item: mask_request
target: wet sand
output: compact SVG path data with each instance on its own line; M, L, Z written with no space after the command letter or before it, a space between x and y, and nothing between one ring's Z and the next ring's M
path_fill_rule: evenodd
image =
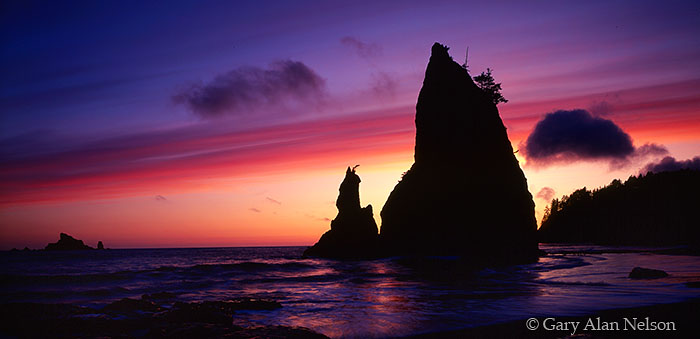
M547 326L556 328L551 330L543 329L543 322L547 317L537 317L538 328L534 330L527 329L527 319L492 325L469 328L460 330L437 332L404 337L414 339L446 338L589 338L700 338L700 297L688 301L639 307L605 310L584 316L564 317L551 316L557 321L547 321ZM652 327L651 322L656 322L657 328L669 326L671 321L676 330L662 330L640 329L647 324L646 317L650 320L648 327ZM557 322L562 323L570 323L567 330L556 330ZM574 332L571 322L579 322L578 329ZM584 329L590 318L592 325L588 330ZM634 324L634 318L637 318L636 328L629 323Z

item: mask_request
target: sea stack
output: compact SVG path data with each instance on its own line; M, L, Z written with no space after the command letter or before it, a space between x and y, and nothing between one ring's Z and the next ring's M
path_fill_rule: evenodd
M64 233L60 233L60 238L58 242L54 243L49 243L44 249L48 251L55 250L91 250L95 248L93 248L84 244L85 243L81 240L76 239L71 236Z
M338 212L337 216L331 223L331 229L321 236L320 240L313 246L304 251L304 256L343 259L356 259L369 258L376 255L378 238L378 229L373 216L372 205L361 208L359 193L360 178L355 171L356 166L352 168L348 167L344 179L339 188L339 195L336 201Z
M414 163L395 187L381 212L382 220L380 239L383 252L392 255L459 255L474 259L475 263L514 262L534 259L538 254L533 198L527 188L526 179L515 156L505 128L496 106L485 92L475 85L467 70L451 59L447 47L436 43L432 47L432 52L416 107L416 137Z

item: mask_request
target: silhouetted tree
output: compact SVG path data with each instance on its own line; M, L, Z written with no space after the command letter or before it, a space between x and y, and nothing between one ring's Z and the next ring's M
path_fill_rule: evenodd
M540 242L583 243L592 243L618 245L675 245L684 244L700 247L700 218L697 213L697 208L700 204L700 171L682 170L674 172L648 173L646 175L632 176L625 182L615 179L607 186L590 191L584 187L560 199L553 199L550 206L546 208L538 235Z
M480 88L489 95L494 104L498 104L501 102L506 103L509 101L504 98L500 92L502 89L501 83L496 83L492 75L492 70L488 67L486 72L483 72L479 75L472 78L476 83L479 88Z

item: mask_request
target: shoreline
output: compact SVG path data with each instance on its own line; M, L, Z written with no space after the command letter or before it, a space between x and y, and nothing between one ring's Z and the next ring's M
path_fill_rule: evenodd
M524 319L495 324L467 328L456 330L449 330L405 336L395 338L412 339L455 338L592 338L638 338L642 337L677 338L697 338L700 331L700 322L698 318L700 314L700 296L692 299L680 302L625 308L617 308L598 311L588 315L578 316L548 316L534 317L537 321L537 329L531 330L527 328L528 319ZM670 321L675 325L675 330L641 329L654 322L660 327L667 326ZM548 318L554 318L546 322L549 329L543 329L543 321ZM587 330L582 329L590 322L592 326ZM579 322L575 331L572 322ZM637 329L633 328L636 320Z
M185 251L181 253L157 252L145 257L138 252L115 256L119 260L110 273L83 269L86 263L95 262L102 268L115 261L67 253L67 260L17 261L11 266L25 275L5 276L7 288L0 309L4 323L0 328L0 337L95 337L127 335L141 337L194 336L198 337L249 336L314 337L360 335L381 338L400 336L411 338L474 337L478 338L499 337L547 338L576 336L589 337L694 337L685 333L698 330L692 315L700 314L700 278L696 257L658 259L655 255L626 256L612 255L590 261L576 255L579 251L607 253L609 248L564 246L559 250L555 249L551 259L535 265L487 270L481 275L441 274L453 271L453 258L412 265L397 259L368 266L361 262L317 261L301 262L293 258L297 249L279 252L230 250L207 252ZM549 313L560 322L568 323L598 316L605 322L621 322L623 317L675 322L676 332L590 331L558 329L529 331L525 327L527 318L535 313L541 325ZM671 276L658 281L629 283L627 273L634 264L667 269ZM332 286L324 295L314 296L260 292L289 288L293 291L303 291L311 287L328 286ZM384 296L396 299L377 299L372 294L373 284L391 283L394 288L384 289ZM587 276L597 267L608 273L599 279L612 279L609 285ZM543 300L525 305L517 297L542 295ZM359 307L357 302L390 307L372 312ZM346 322L348 315L352 319L364 319L365 323ZM351 299L360 292L369 294L363 299ZM546 274L565 277L561 282ZM32 270L20 270L33 262ZM65 265L54 270L56 262ZM54 294L41 294L48 288ZM298 321L285 321L297 315ZM619 305L635 307L613 309Z
M139 337L151 337L194 336L215 338L233 336L239 337L314 338L328 338L321 333L308 328L268 325L257 325L250 327L237 326L231 323L237 310L256 310L262 312L280 307L279 303L269 300L244 299L233 301L217 301L194 303L175 303L174 307L162 308L154 300L171 298L168 293L162 295L144 296L141 300L123 299L99 310L68 304L4 303L0 312L5 320L13 320L0 327L0 336L22 337L40 337L51 334L63 337L100 337L114 335L125 335ZM535 317L537 328L531 331L527 326L533 318L453 330L438 331L391 338L416 339L447 338L626 338L652 337L696 338L700 328L698 317L700 313L700 296L685 301L636 307L607 309L580 316L558 316L554 315ZM660 329L649 329L655 326Z

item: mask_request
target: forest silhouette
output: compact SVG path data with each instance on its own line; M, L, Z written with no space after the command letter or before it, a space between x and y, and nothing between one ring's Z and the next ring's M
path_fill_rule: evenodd
M626 181L614 180L607 186L591 191L584 187L564 196L560 199L553 199L550 206L546 209L538 235L539 242L568 243L590 243L608 245L689 245L695 248L700 247L700 222L697 209L700 205L700 171L687 169L678 171L657 173L649 172L644 175L632 176Z

